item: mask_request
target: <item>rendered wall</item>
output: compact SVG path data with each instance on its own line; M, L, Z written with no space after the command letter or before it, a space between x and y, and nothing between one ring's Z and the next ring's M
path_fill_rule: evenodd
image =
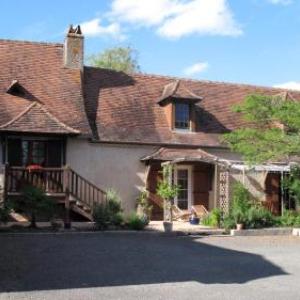
M69 139L67 146L67 164L78 173L102 189L113 188L120 194L122 201L122 206L125 212L128 213L135 209L136 199L140 192L145 186L145 177L146 167L144 163L140 162L140 158L156 151L158 147L146 146L114 145L110 144L90 143L86 140L80 139Z

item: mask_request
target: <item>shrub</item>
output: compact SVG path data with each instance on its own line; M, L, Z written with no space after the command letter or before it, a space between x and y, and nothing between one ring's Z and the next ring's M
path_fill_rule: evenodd
M42 189L32 186L27 186L22 190L22 198L20 202L20 207L30 214L31 218L30 219L31 222L30 227L34 228L38 227L36 225L36 216L39 214L46 214L49 219L50 221L50 219L54 213L55 205L53 201L48 197L47 197L45 193Z
M230 214L226 214L223 219L222 226L226 231L231 230L229 229L234 229L236 227L236 223L234 219Z
M149 204L148 195L149 194L145 191L142 191L137 199L137 214L141 217L147 220L147 224L149 223L153 206Z
M247 213L247 218L245 223L246 228L257 228L270 227L274 225L275 223L275 219L271 212L261 206L253 206L251 207L250 207Z
M94 209L93 212L93 218L96 224L97 229L104 230L105 228L106 230L109 225L120 226L124 221L123 215L122 214L121 201L119 196L115 190L111 189L110 189L108 190L107 191L107 202L105 203L97 204Z
M278 225L281 226L287 227L298 226L300 225L300 216L297 212L289 210L284 210L282 216L278 217L277 222L278 220Z
M112 215L111 216L110 223L115 226L121 226L124 222L124 218L122 213L120 212L118 212Z
M108 189L106 193L107 193L107 203L109 211L113 214L118 214L116 213L122 212L121 204L121 200L120 197L116 191L112 189Z
M109 226L110 220L110 215L108 207L105 203L100 203L102 204L98 204L94 207L93 214L93 218L96 224L97 229L103 230L107 228Z
M4 224L8 222L9 220L9 215L11 210L9 206L5 205L2 205L0 208L0 223L4 223Z
M207 216L203 218L202 223L204 225L214 227L220 227L222 217L222 213L220 209L216 208L212 210Z
M230 209L230 214L233 218L234 219L236 224L241 223L245 223L247 219L247 213L251 206L250 198L250 194L248 190L244 187L242 183L236 183L233 188L233 194L232 205Z
M128 219L127 224L129 228L129 229L136 230L143 230L147 224L147 221L139 216L135 213L134 213L130 215Z

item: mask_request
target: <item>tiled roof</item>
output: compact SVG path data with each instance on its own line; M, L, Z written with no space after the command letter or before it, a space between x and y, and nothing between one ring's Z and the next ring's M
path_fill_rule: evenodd
M218 159L218 157L207 152L201 149L171 148L163 147L161 148L150 155L142 158L141 160L144 161L150 160L167 161L172 161L177 160L184 161L207 161L211 162L219 160Z
M0 40L0 130L16 130L24 132L59 132L89 134L93 132L95 140L106 142L139 143L169 145L208 146L221 146L219 138L221 134L245 125L238 115L231 110L232 105L241 102L245 96L254 93L260 93L272 95L283 93L284 97L300 101L300 93L278 89L237 84L179 79L169 77L139 74L127 74L120 72L90 67L84 67L83 74L77 69L63 67L63 44L53 44ZM167 97L188 98L196 102L196 132L188 132L172 131L169 126L165 110L157 101ZM30 108L28 112L23 115L30 105L36 102L40 103ZM18 96L18 88L21 92Z
M81 132L68 126L61 122L49 112L47 110L45 106L40 104L36 102L33 102L22 112L14 118L5 124L1 125L0 128L1 131L12 132L42 133L55 134L78 134Z
M201 96L197 95L187 88L184 85L180 80L175 80L172 82L167 84L163 89L163 91L158 103L162 105L166 100L173 98L186 100L195 102L199 102L203 98Z
M91 131L88 122L85 111L84 102L82 95L81 76L80 70L65 68L63 64L63 44L54 44L30 42L4 40L0 40L0 125L1 127L14 119L27 109L30 104L34 101L44 104L44 109L60 122L74 131L80 131L80 133L89 135ZM18 127L23 132L27 131L38 130L40 124L34 123L30 124L30 120L37 120L37 115L31 116L29 113L24 116L18 122L26 120L24 124L14 122L14 126ZM47 118L42 121L41 130L48 132L62 131L56 126L56 122L50 122ZM23 89L24 94L18 95L7 90L17 84ZM30 112L36 112L39 106L35 106ZM49 129L43 127L49 125Z
M238 114L232 111L232 105L240 102L249 94L258 93L275 95L285 91L280 89L247 85L205 81L187 80L180 80L187 89L204 98L196 104L197 120L197 132L188 132L172 131L169 127L164 108L157 103L161 96L166 85L174 83L174 78L161 76L138 74L129 75L125 73L90 67L85 67L85 73L84 88L88 114L93 131L100 141L111 142L124 142L141 143L204 146L221 146L219 138L221 134L246 125ZM300 100L300 92L289 91L289 97Z

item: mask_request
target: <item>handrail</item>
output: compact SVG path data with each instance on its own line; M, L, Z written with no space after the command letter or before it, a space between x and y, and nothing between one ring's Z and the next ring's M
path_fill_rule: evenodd
M146 192L148 192L148 196L149 200L156 204L158 206L162 208L163 206L163 199L161 197L154 193L149 191Z
M51 194L60 193L73 196L75 200L87 207L92 211L96 204L103 203L106 199L106 192L89 181L69 167L57 168L48 167L35 170L30 170L25 167L16 167L6 166L6 188L8 193L19 193L25 185L29 184L38 187Z
M67 168L67 186L68 192L80 202L88 207L93 211L95 205L103 203L106 199L106 192L101 189L70 168Z
M69 168L70 171L77 174L77 176L81 178L82 180L86 181L86 183L92 186L96 189L97 189L102 192L105 193L106 193L106 192L91 182L79 174L71 168Z
M62 171L63 169L64 168L54 167L42 167L41 169L35 170L34 170L35 172L52 171ZM12 170L29 171L31 171L26 167L11 166L7 167Z

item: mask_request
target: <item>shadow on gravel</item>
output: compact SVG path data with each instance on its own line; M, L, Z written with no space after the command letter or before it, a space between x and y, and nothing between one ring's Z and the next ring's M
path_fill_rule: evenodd
M94 287L151 284L193 281L208 284L225 284L244 283L256 279L287 274L279 267L266 260L262 256L218 247L194 241L192 237L166 237L153 234L117 233L100 233L97 234L28 235L16 236L0 236L0 292L83 288Z

